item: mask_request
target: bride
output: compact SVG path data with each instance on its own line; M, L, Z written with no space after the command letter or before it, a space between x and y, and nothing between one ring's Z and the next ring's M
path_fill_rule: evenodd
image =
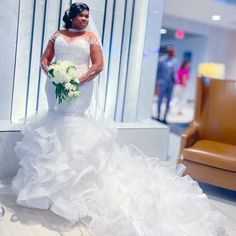
M83 74L79 78L81 95L70 102L64 101L58 105L55 96L54 86L48 78L46 82L46 90L49 110L44 117L39 118L27 125L23 131L24 137L16 146L16 153L19 159L20 167L12 182L12 187L17 196L17 203L30 208L50 209L54 213L74 222L80 221L85 223L93 236L214 236L225 235L221 215L213 211L206 196L199 187L197 183L187 176L181 177L183 170L181 166L176 168L164 166L155 159L144 156L134 147L125 147L121 148L116 144L114 132L103 125L89 119L84 115L90 103L93 87L93 80L103 69L103 57L100 43L95 34L86 30L89 20L89 9L87 5L82 3L73 3L64 15L65 29L56 32L49 41L41 61L42 67L46 74L52 59L75 63Z

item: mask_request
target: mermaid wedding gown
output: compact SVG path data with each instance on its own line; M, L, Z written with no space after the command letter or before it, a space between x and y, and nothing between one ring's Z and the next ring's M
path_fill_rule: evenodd
M199 187L197 183L187 176L181 177L183 167L171 168L161 164L155 159L145 157L134 147L126 147L120 148L115 141L115 132L101 124L86 118L84 114L90 103L93 87L93 81L89 81L80 87L81 96L69 103L65 102L61 105L56 107L54 88L51 82L47 79L46 88L49 110L44 117L37 118L23 130L24 138L16 146L16 153L19 159L20 167L12 182L12 187L17 196L17 203L27 207L34 208L49 209L55 213L71 221L76 222L90 218L90 221L84 221L93 236L213 236L224 235L221 215L213 211L206 196ZM84 73L88 69L90 58L90 41L82 37L68 43L60 34L55 41L55 56L57 60L67 60L77 64Z

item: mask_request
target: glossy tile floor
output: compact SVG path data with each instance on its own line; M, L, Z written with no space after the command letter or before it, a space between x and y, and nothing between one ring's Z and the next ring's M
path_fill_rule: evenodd
M16 200L9 187L6 187L10 180L11 179L4 179L0 185L0 205L4 206L5 213L3 217L0 217L0 235L3 236L68 236L88 236L90 235L85 226L81 224L73 224L47 210L31 209L23 207L15 204ZM0 213L1 216L1 210Z

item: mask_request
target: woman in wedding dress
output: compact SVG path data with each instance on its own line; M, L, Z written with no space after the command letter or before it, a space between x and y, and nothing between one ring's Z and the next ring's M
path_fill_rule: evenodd
M41 61L43 70L47 73L48 66L53 59L70 61L77 65L81 74L79 78L81 83L80 90L81 95L70 102L63 101L59 106L56 101L54 87L49 78L46 82L46 88L49 110L44 117L39 118L27 125L23 131L24 137L16 146L16 153L19 159L20 168L12 183L12 187L16 194L18 204L31 208L49 209L55 213L73 222L81 221L87 226L93 236L214 236L225 235L221 214L213 211L206 196L195 181L188 176L182 177L183 167L168 167L160 163L157 159L149 158L140 153L135 147L126 147L120 148L115 141L115 131L85 117L85 113L90 103L93 87L93 79L101 72L103 64L101 45L95 34L86 30L89 20L89 7L82 3L73 3L65 13L63 19L65 23L65 29L56 32L49 41Z

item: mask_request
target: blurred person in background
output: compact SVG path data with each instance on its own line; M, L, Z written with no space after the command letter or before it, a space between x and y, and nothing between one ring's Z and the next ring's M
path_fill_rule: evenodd
M184 96L189 78L190 78L190 61L188 60L184 60L181 65L177 72L177 80L175 92L176 94L176 104L178 107L178 115L182 115L182 109L184 105Z
M167 55L160 59L158 63L158 68L157 73L156 84L158 88L158 93L157 116L157 120L164 123L167 123L166 119L169 111L171 96L172 98L173 88L176 82L176 59L175 54L176 56L175 50L173 46L167 46ZM163 119L159 118L161 117L161 108L164 98L166 98L166 105Z

